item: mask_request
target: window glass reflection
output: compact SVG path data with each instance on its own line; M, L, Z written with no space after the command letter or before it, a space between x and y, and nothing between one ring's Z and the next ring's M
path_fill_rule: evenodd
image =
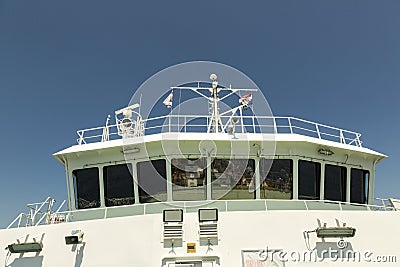
M223 199L227 200L232 199L255 199L254 184L254 175L255 163L253 159L214 159L212 163L212 199Z
M308 199L315 200L320 199L320 185L321 167L319 163L309 161L299 160L298 165L298 195L299 199Z
M368 188L369 172L366 170L352 168L351 171L351 177L350 200L353 204L354 203L366 204L367 202Z
M173 195L172 193L173 200L206 200L206 177L207 173L206 168L206 159L197 159L193 160L185 159L172 159L171 164L171 169L173 189Z
M93 168L89 168L76 170L73 171L73 176L75 188L75 199L76 201L75 206L79 209L84 209L100 207L100 196L99 175L99 171L97 167Z
M264 199L292 199L292 195L293 173L293 165L292 160L288 159L260 159L260 197Z
M139 189L139 200L141 203L145 203L163 201L167 201L167 192L166 169L166 162L163 158L159 160L155 160L137 163L137 169Z
M325 173L324 194L324 198L328 200L338 201L342 201L342 202L346 201L346 180L347 172L345 167L326 164L325 167Z
M105 201L105 206L112 206L129 205L134 203L134 197L133 178L130 170L127 164L121 164L119 165L107 166L103 168L104 189Z

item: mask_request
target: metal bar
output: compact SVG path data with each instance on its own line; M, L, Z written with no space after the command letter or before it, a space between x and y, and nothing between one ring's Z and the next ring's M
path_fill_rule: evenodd
M241 119L241 127L242 133L245 133L244 126L243 117L242 112L242 108L239 108L240 115Z
M209 87L187 87L181 86L183 87L169 87L172 89L187 89L195 91L198 90L209 90L213 88ZM239 88L222 88L218 87L218 90L221 91L230 91L234 90L239 91L251 91L255 92L259 90L252 88L253 89Z
M228 97L237 92L237 89L232 89L232 92L221 98L220 97L220 101L221 101Z
M23 216L23 213L19 213L21 214L17 216L7 227L7 229L11 228L12 224L13 226L14 224L17 220L20 221L21 220L21 216ZM19 223L18 224L19 226Z
M293 134L293 130L291 122L291 118L289 116L288 121L288 122L290 129L291 134Z
M186 115L184 118L184 131L186 134L187 127L186 129L187 122L186 124L187 120Z
M319 129L318 124L315 124L316 129L317 133L319 139L321 139L321 137Z
M207 99L209 99L209 97L208 97L202 93L197 91L197 90L201 89L205 89L206 88L198 87L170 87L170 89L188 89L193 91ZM211 89L213 88L209 88L207 89Z
M346 144L345 138L344 137L343 132L344 131L340 130L340 142L344 144Z

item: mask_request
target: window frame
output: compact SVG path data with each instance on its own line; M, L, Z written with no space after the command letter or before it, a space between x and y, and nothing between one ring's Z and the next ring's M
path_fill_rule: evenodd
M135 166L134 168L135 172L134 179L135 185L137 188L137 193L138 191L137 198L137 204L160 203L168 202L171 200L171 196L170 187L171 180L170 179L170 163L167 156L163 157L150 157L146 159L135 161L130 163ZM164 160L165 164L165 172L166 192L166 196L167 196L166 200L160 201L148 202L144 202L140 201L141 196L140 193L141 192L140 183L139 170L138 166L140 163L156 161L158 160Z
M249 200L253 199L254 200L259 199L257 198L257 194L258 186L257 177L259 177L259 174L257 174L259 171L258 164L259 158L255 157L250 157L250 156L246 158L242 157L233 158L225 156L218 156L220 157L214 156L216 157L211 157L211 163L210 167L211 171L211 176L206 178L209 179L210 193L210 199L206 199L209 200L222 200L226 201L231 200ZM213 198L213 188L212 169L212 165L215 159L222 160L241 160L254 161L254 171L253 169L254 175L253 173L254 185L255 189L253 193L253 198L246 198L240 199L242 198L236 199L223 199L223 195L221 198ZM237 184L240 181L238 180ZM226 193L224 196L227 195Z
M72 183L73 189L73 206L76 210L80 210L93 209L102 207L101 192L101 188L102 186L100 180L101 169L97 166L93 166L95 167L88 167L73 169L71 172ZM94 207L83 208L79 208L79 189L77 181L77 177L75 173L77 171L85 170L89 170L91 169L96 169L97 171L97 181L98 191L97 189L98 197L98 206Z
M297 188L295 188L295 184L294 181L298 175L299 174L295 174L294 169L295 171L295 165L297 162L295 158L296 157L279 157L279 156L274 158L264 157L260 157L258 163L258 171L256 167L256 173L258 173L259 178L257 182L257 189L260 193L260 198L258 199L265 200L271 199L276 200L293 200L294 198L294 193ZM261 194L262 181L266 179L268 177L262 177L262 173L261 166L263 160L270 160L274 162L276 160L285 160L290 161L290 167L291 167L290 171L292 182L292 186L291 190L290 197L289 199L285 198L272 198L262 197ZM273 162L270 169L266 175L266 176L270 173L272 166Z
M211 168L211 166L207 167L207 157L201 157L201 155L198 155L200 156L195 158L181 157L174 157L169 160L168 159L169 167L168 165L165 167L170 169L171 177L170 184L171 182L171 200L174 201L180 202L181 201L205 201L207 200L208 190L208 185L207 187L208 179L207 175L208 173L208 168ZM175 160L187 160L185 161L194 160L203 160L205 168L204 169L205 172L203 180L204 179L203 185L199 188L204 188L204 197L203 199L191 200L183 200L175 199L174 196L174 186L181 186L173 182L173 168L177 168L171 163ZM192 188L187 186L186 186L185 188ZM197 187L193 187L192 189L196 188Z
M322 168L324 164L319 161L311 159L310 160L302 159L298 159L297 162L297 189L298 200L321 200L321 188L323 187L322 183L322 179L324 178L322 174ZM301 182L300 175L300 163L302 162L306 162L310 163L317 164L318 167L316 172L317 176L315 180L317 183L317 187L315 190L317 195L313 198L300 198L300 180Z
M323 177L324 182L323 183L323 200L334 201L342 202L346 202L347 200L347 192L348 188L347 183L349 178L348 175L348 166L344 165L337 164L333 164L333 161L332 164L326 164L328 163L323 164L324 168ZM327 187L326 186L327 173L327 169L328 165L330 167L337 167L341 169L341 174L344 174L344 177L339 177L343 179L342 184L342 191L343 189L342 196L342 200L337 200L327 199L326 196L326 192ZM344 173L343 171L344 169Z
M135 190L135 180L133 171L132 164L131 162L124 162L126 163L121 163L110 165L106 165L102 166L102 176L103 186L104 206L107 207L113 207L122 206L133 205L136 203ZM108 168L118 166L123 166L121 165L126 165L130 174L131 174L132 181L131 186L132 184L132 193L133 203L129 204L119 205L107 205L107 182L106 184L107 173L106 168Z
M367 169L353 167L351 168L350 169L350 200L349 198L350 203L363 204L368 204L369 198L370 185L371 175L371 171ZM352 191L353 187L352 181L353 183L353 174L352 176L353 170L362 171L363 176L362 177L364 180L364 184L362 188L363 188L364 198L365 201L362 203L354 201L352 201L352 197L353 193Z

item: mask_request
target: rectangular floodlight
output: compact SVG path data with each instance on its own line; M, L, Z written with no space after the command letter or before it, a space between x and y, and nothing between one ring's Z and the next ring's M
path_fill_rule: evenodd
M65 236L65 241L66 245L74 244L78 244L82 243L83 239L83 232L79 230L76 230L75 232L74 230L71 236Z
M322 238L326 238L345 237L354 237L356 229L351 227L320 227L316 229L317 237Z
M198 212L198 216L199 222L216 221L218 221L218 209L214 208L216 209L199 209Z
M183 210L181 209L173 209L169 210L163 210L163 222L183 222Z
M10 252L13 253L17 253L34 252L38 252L42 251L43 246L42 242L32 242L28 243L18 243L12 244L7 247Z

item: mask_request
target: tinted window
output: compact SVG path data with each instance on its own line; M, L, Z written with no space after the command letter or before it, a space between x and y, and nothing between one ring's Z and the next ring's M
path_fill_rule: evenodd
M212 199L255 199L254 182L254 168L255 164L254 160L240 159L214 159L212 163Z
M350 196L350 201L354 203L367 204L368 186L369 172L365 170L357 169L353 169L352 167L351 172L351 178L350 185L351 183Z
M98 168L89 168L85 169L73 170L73 174L75 189L75 193L76 207L79 209L83 209L100 207L100 194L99 177L99 173Z
M326 164L325 167L325 173L324 194L324 198L328 200L339 201L346 202L346 180L347 172L345 167L330 165Z
M139 186L139 198L141 203L163 201L167 201L167 192L166 169L166 161L162 159L158 160L155 160L137 163L138 182Z
M171 164L171 169L173 189L173 195L172 193L173 200L206 200L206 178L207 172L205 159L197 159L193 160L183 159L172 159Z
M105 206L112 206L129 205L134 203L134 197L133 178L130 170L127 164L120 164L122 165L107 166L103 168L104 187L105 201Z
M320 164L314 162L299 160L298 172L298 195L299 199L320 199Z
M293 173L292 160L286 159L277 159L273 160L267 159L260 159L260 177L261 181L260 190L260 194L261 198L276 199L292 199L292 187Z

